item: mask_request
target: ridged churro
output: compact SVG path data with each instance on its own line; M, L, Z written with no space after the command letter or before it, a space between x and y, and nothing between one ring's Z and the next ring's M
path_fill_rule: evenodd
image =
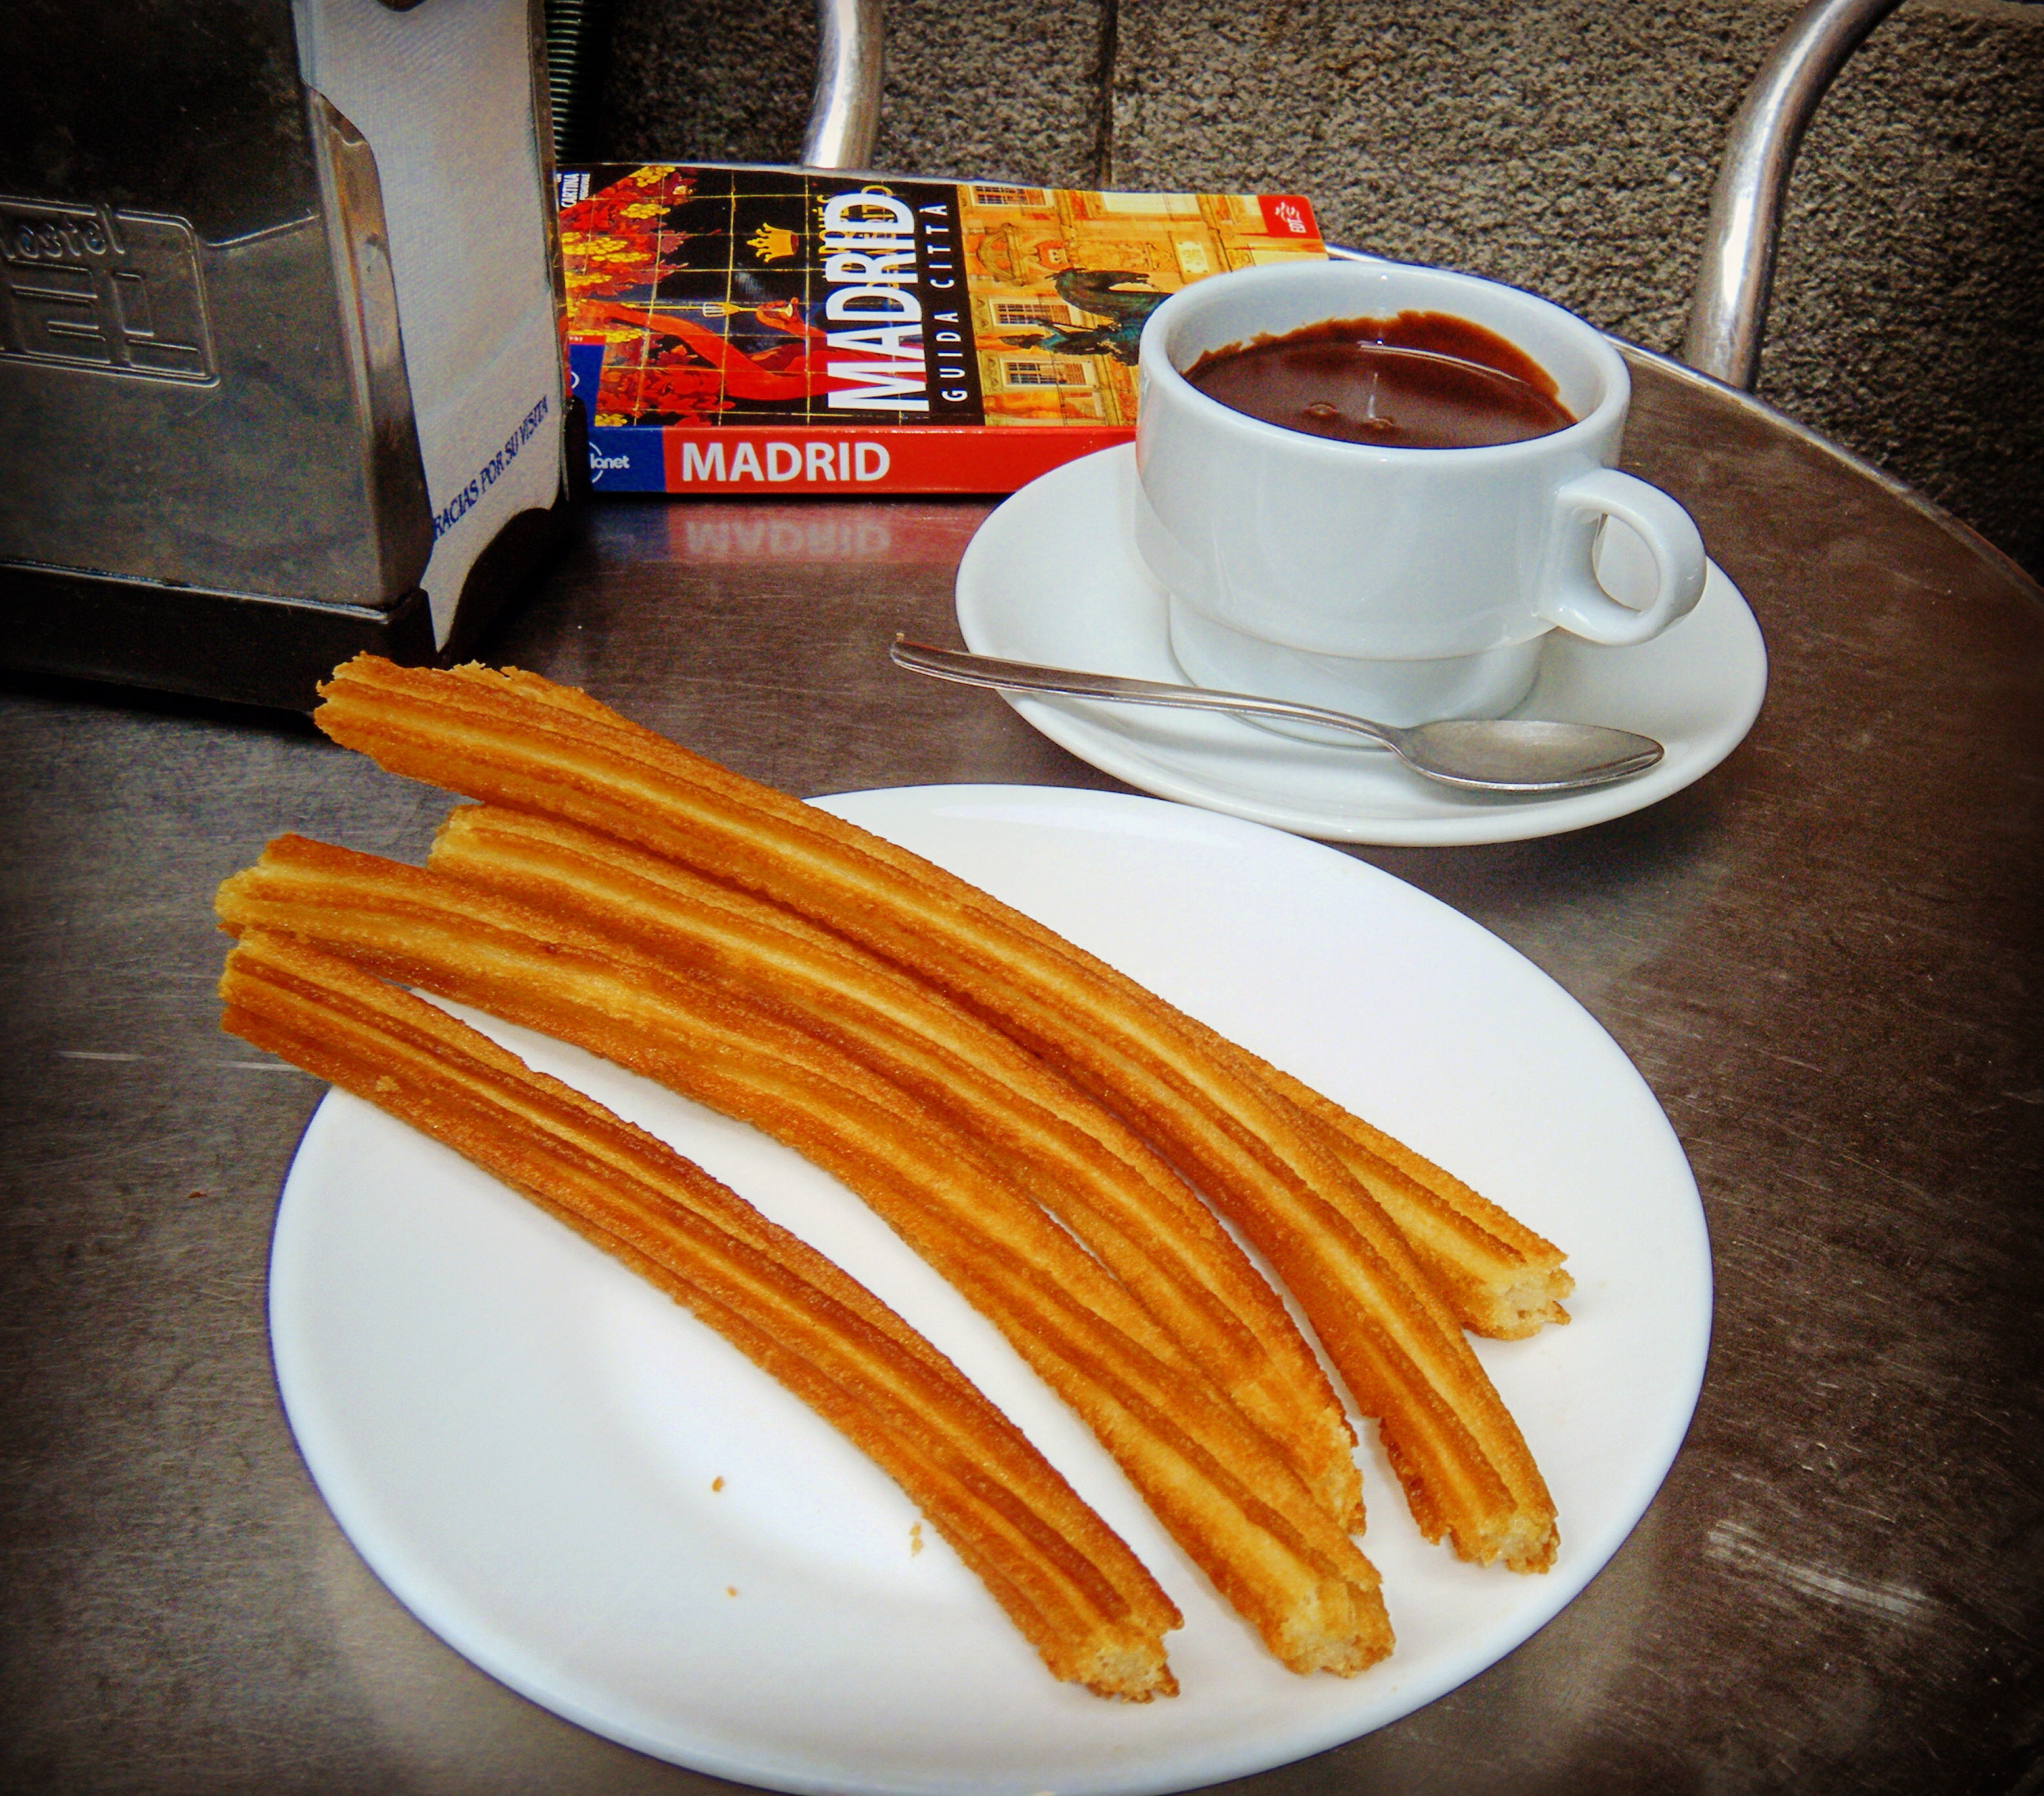
M1139 1561L1028 1442L950 1363L864 1288L670 1148L560 1083L536 1072L465 1024L333 956L294 941L250 930L230 956L221 983L225 1027L430 1133L526 1195L687 1308L832 1423L888 1472L955 1548L1058 1677L1128 1701L1176 1694L1161 1637L1182 1618Z
M1164 1525L1281 1659L1296 1670L1354 1673L1383 1656L1392 1644L1374 1570L1285 1459L1108 1271L986 1159L942 1111L736 992L686 975L582 929L558 912L540 912L477 885L343 849L286 836L272 844L256 867L223 882L216 908L225 928L290 936L345 956L370 970L580 1045L770 1133L842 1179L974 1303L1086 1421Z
M1012 1176L1092 1250L1204 1372L1278 1445L1334 1517L1356 1532L1363 1525L1353 1432L1313 1353L1268 1283L1185 1184L1126 1126L980 1019L864 951L770 902L574 825L489 806L461 806L442 825L430 860L434 868L554 913L680 971L729 983L796 1026L837 1044L889 1079L959 1116Z
M1551 1565L1557 1543L1553 1503L1525 1443L1441 1297L1394 1222L1328 1146L1323 1128L1257 1077L1221 1037L1029 919L912 854L691 754L578 693L530 675L471 667L431 673L362 656L336 671L314 721L332 737L386 767L471 797L581 823L777 902L934 984L1073 1079L1150 1140L1265 1255L1300 1303L1363 1413L1374 1417L1420 1529L1469 1559L1535 1571Z
M1465 1329L1493 1339L1525 1339L1549 1324L1566 1324L1570 1319L1562 1305L1574 1288L1561 1250L1447 1171L1298 1080L1243 1052L1256 1075L1321 1129L1328 1148L1393 1219Z

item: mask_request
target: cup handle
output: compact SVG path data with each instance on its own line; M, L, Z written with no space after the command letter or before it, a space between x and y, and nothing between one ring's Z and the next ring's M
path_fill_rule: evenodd
M1562 513L1556 570L1538 613L1562 629L1597 644L1619 646L1638 644L1657 636L1692 610L1703 593L1708 567L1697 527L1680 505L1656 486L1616 470L1598 467L1566 483L1556 494L1554 502ZM1592 556L1598 528L1605 517L1616 517L1638 533L1653 557L1658 583L1652 602L1636 610L1608 597L1596 579Z

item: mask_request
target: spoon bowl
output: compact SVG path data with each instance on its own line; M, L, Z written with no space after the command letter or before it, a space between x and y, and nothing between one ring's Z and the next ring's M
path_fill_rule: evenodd
M1534 795L1582 790L1632 776L1659 763L1666 751L1654 738L1603 725L1523 719L1452 720L1400 728L1306 704L1012 661L913 644L897 633L889 652L894 664L933 677L970 685L1275 719L1345 732L1391 752L1407 767L1427 778L1466 790Z

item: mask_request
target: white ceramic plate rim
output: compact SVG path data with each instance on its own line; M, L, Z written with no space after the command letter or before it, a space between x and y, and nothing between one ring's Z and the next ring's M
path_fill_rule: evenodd
M594 1250L438 1145L339 1092L321 1105L287 1179L273 1245L270 1317L280 1393L308 1467L346 1534L400 1601L457 1650L517 1691L603 1736L708 1773L781 1790L1133 1796L1210 1785L1308 1755L1397 1719L1483 1670L1547 1621L1612 1555L1651 1500L1684 1435L1700 1383L1710 1322L1709 1252L1692 1178L1658 1105L1616 1045L1563 990L1497 939L1428 897L1337 852L1226 817L1116 794L971 786L870 792L819 801L830 810L955 867L1465 1171L1571 1248L1581 1288L1575 1323L1525 1343L1478 1344L1554 1483L1564 1519L1561 1562L1539 1579L1464 1566L1420 1541L1366 1433L1369 1536L1404 1644L1391 1661L1355 1681L1297 1679L1274 1666L1155 1528L1092 1443L997 1340L839 1187L771 1144L558 1044L493 1024L493 1034L670 1140L863 1277L954 1355L1158 1571L1189 1618L1170 1643L1185 1694L1144 1709L1105 1703L1052 1683L942 1544L917 1558L898 1550L913 1513L885 1478L707 1331ZM744 1510L708 1494L710 1467L730 1467ZM712 1587L741 1560L747 1602Z
M1653 770L1608 786L1546 798L1489 796L1460 791L1398 770L1368 749L1316 748L1223 714L1173 712L1018 694L1001 694L1033 728L1087 763L1151 794L1326 840L1407 846L1464 845L1516 840L1570 831L1637 812L1693 783L1721 763L1750 730L1765 697L1767 659L1757 621L1731 581L1713 563L1697 613L1657 640L1629 649L1600 648L1558 633L1550 638L1546 667L1519 714L1618 725L1656 736L1669 752ZM968 546L956 579L956 614L965 642L974 652L1170 681L1183 679L1169 652L1162 594L1137 560L1128 517L1135 450L1126 444L1069 462L1021 489L991 513ZM1678 668L1692 717L1628 702L1627 670ZM1320 792L1343 756L1357 770L1354 802L1333 803ZM1116 646L1102 655L1087 621L1110 616ZM1258 757L1253 773L1232 774L1228 760L1248 750Z

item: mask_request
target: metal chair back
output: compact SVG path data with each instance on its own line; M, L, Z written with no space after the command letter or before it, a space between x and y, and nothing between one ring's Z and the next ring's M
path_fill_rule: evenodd
M1701 267L1694 292L1682 357L1689 365L1731 385L1750 391L1757 375L1775 262L1782 206L1802 137L1827 89L1860 44L1901 0L1813 0L1796 17L1755 78L1733 120L1712 200Z

